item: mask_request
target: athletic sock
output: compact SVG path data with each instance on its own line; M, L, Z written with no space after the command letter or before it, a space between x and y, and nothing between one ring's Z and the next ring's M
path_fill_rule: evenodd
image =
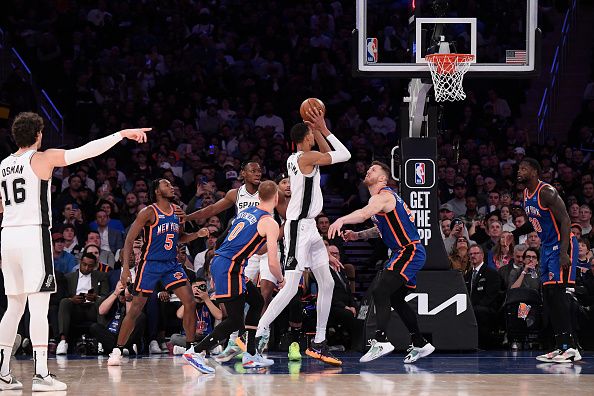
M39 375L42 377L46 377L49 373L47 365L47 346L41 347L33 347L33 356L34 362L35 374Z
M4 346L0 346L0 375L4 377L5 376L6 376L10 373L10 369L9 365L13 347Z
M376 330L375 336L375 340L379 342L388 342L388 340L384 331L378 330Z
M411 333L410 336L411 334L412 345L416 347L422 348L423 346L427 344L427 341L421 334L417 333Z
M247 351L250 355L254 355L256 352L256 341L255 343L256 335L256 329L246 329L247 331Z

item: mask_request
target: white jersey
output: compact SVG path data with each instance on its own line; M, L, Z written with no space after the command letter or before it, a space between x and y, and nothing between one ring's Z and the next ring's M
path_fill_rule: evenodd
M291 190L291 197L287 209L287 220L297 220L306 218L313 219L320 213L323 207L323 197L320 184L320 173L319 166L315 166L312 172L305 176L298 167L298 160L303 153L302 151L298 151L290 156L287 160L287 169L289 174Z
M239 213L246 209L250 207L256 206L260 204L259 194L257 190L254 194L250 194L247 189L244 183L237 191L237 196L235 205L236 207L236 213Z
M0 163L0 193L4 210L2 227L9 227L39 225L51 228L51 200L50 181L40 179L34 172L31 165L31 158L37 151L31 150L18 155L12 154Z

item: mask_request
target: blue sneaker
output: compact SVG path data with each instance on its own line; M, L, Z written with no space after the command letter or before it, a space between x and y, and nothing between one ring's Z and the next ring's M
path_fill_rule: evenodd
M242 365L245 368L255 368L268 367L273 365L275 362L271 359L264 358L261 354L257 353L255 355L251 355L247 352L243 352Z
M183 356L186 361L193 367L200 372L204 374L215 374L215 369L209 366L206 361L205 352L199 353L194 352L193 348L189 348Z

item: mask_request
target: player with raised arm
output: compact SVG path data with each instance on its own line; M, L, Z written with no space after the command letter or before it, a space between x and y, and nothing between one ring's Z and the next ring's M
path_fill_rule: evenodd
M252 283L247 281L243 272L250 256L255 254L265 243L268 249L268 263L270 272L279 280L278 287L282 289L285 283L281 270L277 250L277 244L279 232L279 226L273 218L272 213L278 202L278 187L273 181L265 181L260 184L258 190L261 201L259 205L244 210L235 217L229 231L220 247L216 249L214 257L211 262L211 271L215 287L215 297L219 302L223 302L228 316L220 323L208 337L195 346L195 350L203 357L205 353L228 338L232 333L238 331L242 333L247 329L247 349L242 358L244 368L250 368L271 366L274 362L261 356L256 350L255 333L263 303L262 297ZM250 307L244 319L244 309L246 302Z
M318 283L319 288L316 308L317 314L316 335L310 346L306 351L307 355L333 365L339 365L343 363L330 353L326 341L326 329L332 298L334 283L329 267L329 257L322 238L317 230L315 218L322 211L323 199L320 183L320 167L348 161L351 156L349 150L327 129L323 114L319 109L311 108L307 114L312 121L307 121L294 125L291 130L291 137L298 150L287 159L287 171L289 175L292 198L288 204L284 229L285 267L286 286L277 294L260 320L258 327L257 337L265 336L268 332L271 324L290 302L297 292L302 273L307 266L311 269ZM321 151L311 150L316 143ZM334 150L331 149L329 143L333 146Z
M412 344L403 363L412 363L432 353L435 348L423 338L419 329L416 315L405 300L407 293L416 287L416 274L424 266L426 254L414 222L414 215L396 192L387 186L390 175L390 167L375 160L367 172L364 182L368 187L371 197L368 203L365 207L338 219L330 227L327 234L330 240L340 233L344 224L360 224L371 218L375 224L373 228L359 232L347 231L342 234L346 242L363 238L381 237L383 241L392 251L392 256L388 259L373 291L377 322L377 329L374 339L370 340L370 349L359 361L368 362L394 351L394 347L388 340L386 335L391 313L390 306L398 313L411 335Z
M122 284L130 286L133 297L130 309L122 322L116 346L109 356L108 366L120 366L124 347L149 296L153 292L157 282L161 281L167 291L173 291L184 305L183 325L186 335L187 352L183 356L193 367L204 373L210 373L212 369L204 367L202 360L192 349L192 344L195 340L195 300L183 266L177 260L177 243L186 243L200 237L208 237L208 230L204 228L194 233L188 234L184 233L172 202L175 197L174 188L168 180L163 178L152 181L150 192L153 204L141 210L129 230L124 245L122 267L120 279ZM134 282L131 285L130 258L134 241L143 230L144 240Z
M539 179L541 168L539 163L534 159L526 157L520 162L517 177L518 182L526 184L526 188L524 192L524 208L529 220L541 241L541 258L540 263L541 279L543 287L543 302L548 311L555 336L556 350L536 357L538 361L562 363L568 363L581 360L581 356L573 338L571 312L569 302L569 296L566 292L567 286L575 283L576 269L579 247L577 238L570 232L570 219L563 201L555 188Z
M11 128L12 136L19 149L0 163L0 212L3 212L1 241L2 269L8 306L0 324L0 389L5 390L23 389L22 385L11 373L9 363L17 328L27 303L31 314L30 327L30 336L33 346L34 372L32 391L58 391L67 389L67 385L57 380L47 367L48 323L47 319L50 294L56 291L51 238L51 180L54 168L67 166L102 154L125 138L141 143L146 142L146 134L151 128L129 129L123 130L71 150L55 149L40 151L44 126L43 119L35 113L25 112L16 116Z

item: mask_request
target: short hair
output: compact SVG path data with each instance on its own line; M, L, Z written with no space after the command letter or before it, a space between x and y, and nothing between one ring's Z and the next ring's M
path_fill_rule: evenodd
M523 254L523 258L524 258L526 257L526 253L530 251L535 253L537 257L537 261L538 261L540 257L539 250L535 248L528 247L524 252Z
M304 123L296 123L291 129L290 134L292 141L296 144L302 143L303 142L305 137L309 131L309 127Z
M88 241L88 236L91 234L95 234L100 235L100 233L98 231L94 230L89 230L87 233L87 239Z
M371 166L378 165L385 174L388 179L392 178L391 177L391 172L390 167L386 164L382 162L378 161L373 161L371 164Z
M203 277L197 277L193 283L200 282L207 282L207 280Z
M517 253L522 252L522 254L529 247L525 244L519 244L514 246L514 254Z
M167 179L161 178L156 178L158 179L154 179L151 183L149 193L149 200L154 203L155 201L156 203L156 191L159 187L161 181Z
M28 147L32 145L36 142L38 134L43 130L44 126L43 118L37 114L32 112L22 112L17 115L14 120L11 129L12 135L16 144L20 148Z
M283 180L290 177L288 175L286 172L283 172L279 174L275 177L275 181L277 184L279 183Z
M262 201L267 201L273 199L274 197L278 192L278 188L276 184L272 181L268 180L267 181L261 182L258 188L258 192L259 196Z
M521 161L520 163L524 163L533 169L537 171L538 175L540 175L542 171L542 168L540 164L536 159L529 157L524 157Z
M82 264L82 259L87 258L93 260L93 263L96 264L97 262L97 258L93 254L85 252L81 257L81 262Z
M478 249L484 256L484 252L480 245L479 245L475 243L475 244L470 245L468 249L470 252L470 249L474 248L478 248Z

